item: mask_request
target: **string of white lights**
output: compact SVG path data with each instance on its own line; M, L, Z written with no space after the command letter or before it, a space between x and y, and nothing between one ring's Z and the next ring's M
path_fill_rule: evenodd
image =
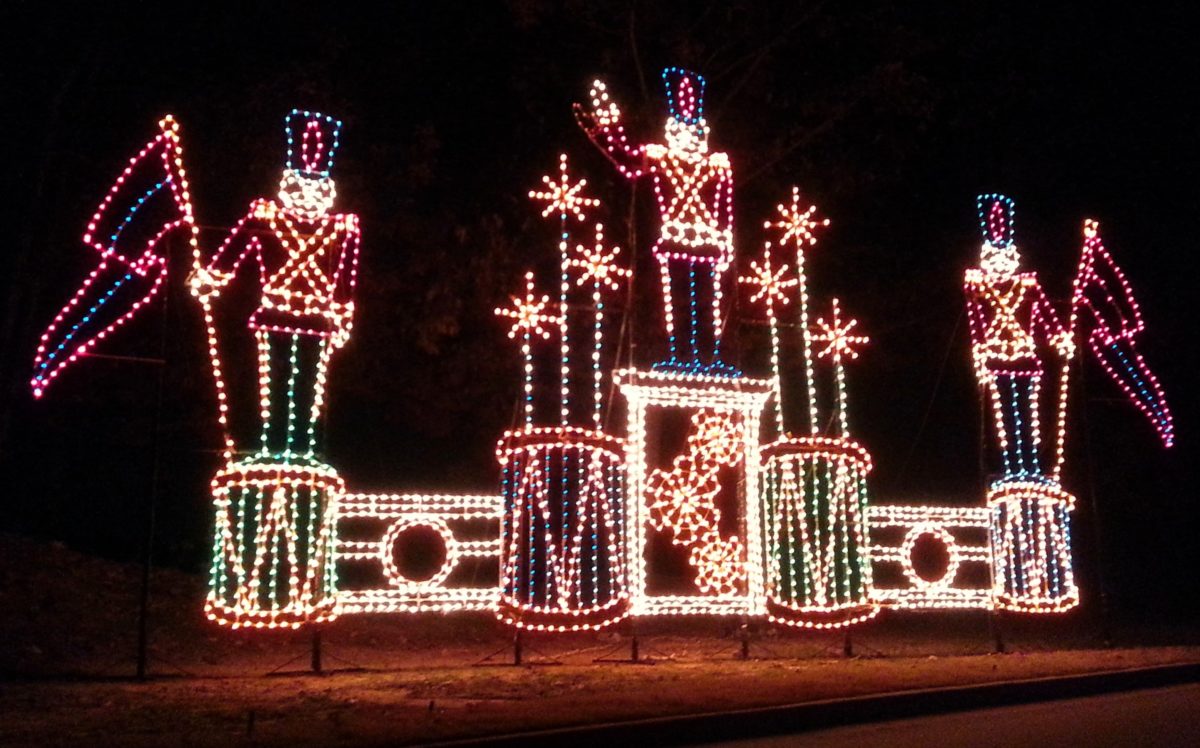
M471 585L449 581L462 562L469 559L489 560L498 568L502 550L497 528L503 513L502 498L498 495L352 493L343 495L338 503L336 557L338 562L369 562L379 565L379 586L368 588L338 589L337 597L341 614L440 612L467 610L495 611L499 598L499 588L495 578ZM396 552L406 532L419 527L436 534L445 554L440 566L425 579L413 580L396 565ZM385 528L375 539L358 539L355 527L365 521L381 525ZM469 529L482 522L485 533L495 533L493 537L478 538L479 529Z

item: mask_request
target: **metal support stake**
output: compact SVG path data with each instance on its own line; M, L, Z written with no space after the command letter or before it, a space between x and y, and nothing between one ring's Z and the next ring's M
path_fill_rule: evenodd
M987 405L982 390L979 394L980 417L979 422L980 426L979 451L979 471L984 483L982 487L986 498L986 479L987 473L986 450L986 439ZM1001 625L1000 613L995 609L993 597L993 603L988 612L987 618L989 634L992 640L994 652L998 654L1004 654L1006 650ZM994 592L996 587L995 582L995 564L997 559L993 558L993 563L990 569L991 584Z
M151 567L153 560L153 545L155 530L157 497L161 462L161 442L160 437L166 363L167 319L169 293L170 284L164 284L162 295L158 368L153 426L152 466L150 491L147 500L146 519L139 599L137 651L136 656L136 679L146 680L148 667L148 627ZM171 241L165 244L166 266L169 271L171 260Z
M321 630L318 625L312 625L311 650L311 668L314 673L322 674L322 645Z

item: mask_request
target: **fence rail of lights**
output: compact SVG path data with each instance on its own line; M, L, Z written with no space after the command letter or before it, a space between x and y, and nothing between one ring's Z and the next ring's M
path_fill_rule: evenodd
M956 507L880 505L868 508L869 556L875 573L870 593L871 602L887 607L907 609L974 608L990 609L993 605L992 570L992 548L989 541L992 513L985 507ZM915 564L918 543L927 537L946 558L945 567L922 574ZM973 565L978 567L973 585L965 572ZM899 571L890 583L883 580L888 571Z
M366 565L371 573L355 586L345 585L337 591L338 610L342 613L439 612L495 609L498 573L501 548L497 531L502 517L500 496L490 495L352 493L339 496L335 532L335 553L338 566ZM417 544L414 532L424 529L441 548L440 563L424 573L415 576L396 560L409 547ZM486 568L469 575L458 574L470 559L486 562Z

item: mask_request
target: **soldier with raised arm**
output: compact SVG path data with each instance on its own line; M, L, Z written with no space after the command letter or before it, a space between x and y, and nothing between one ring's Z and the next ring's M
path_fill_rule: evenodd
M669 107L663 143L631 144L623 125L620 107L610 99L604 82L594 81L590 106L574 105L576 119L589 137L628 179L651 175L662 224L653 250L660 269L669 357L653 366L658 371L738 377L737 369L721 361L721 337L723 330L722 285L733 258L733 173L727 153L709 151L708 127L703 115L704 77L676 67L663 70Z

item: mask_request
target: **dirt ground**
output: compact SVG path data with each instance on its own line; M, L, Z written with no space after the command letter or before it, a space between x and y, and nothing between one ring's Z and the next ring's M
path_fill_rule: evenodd
M229 632L205 622L201 613L202 579L163 570L153 576L150 637L150 681L133 682L138 569L88 557L60 546L0 535L0 691L0 745L328 745L382 742L411 743L603 721L782 704L844 696L1200 660L1200 639L1194 630L1164 629L1111 632L1118 646L1106 647L1097 621L1079 613L1048 621L1004 617L997 623L1008 654L996 654L995 622L983 614L888 614L852 632L853 657L845 658L843 634L784 632L756 625L743 630L735 620L647 621L636 624L641 653L652 665L594 661L628 657L632 630L562 637L529 637L524 644L525 666L512 667L511 633L485 615L350 616L322 629L323 675L309 672L312 632ZM741 659L744 640L750 659Z
M9 683L0 689L0 744L11 745L293 745L349 745L380 742L411 743L603 721L779 704L905 689L982 682L1163 663L1200 660L1200 648L1175 648L922 658L769 660L736 661L730 658L648 665L578 664L520 667L435 666L401 670L342 671L324 675L244 676L163 678L144 683L110 680Z

